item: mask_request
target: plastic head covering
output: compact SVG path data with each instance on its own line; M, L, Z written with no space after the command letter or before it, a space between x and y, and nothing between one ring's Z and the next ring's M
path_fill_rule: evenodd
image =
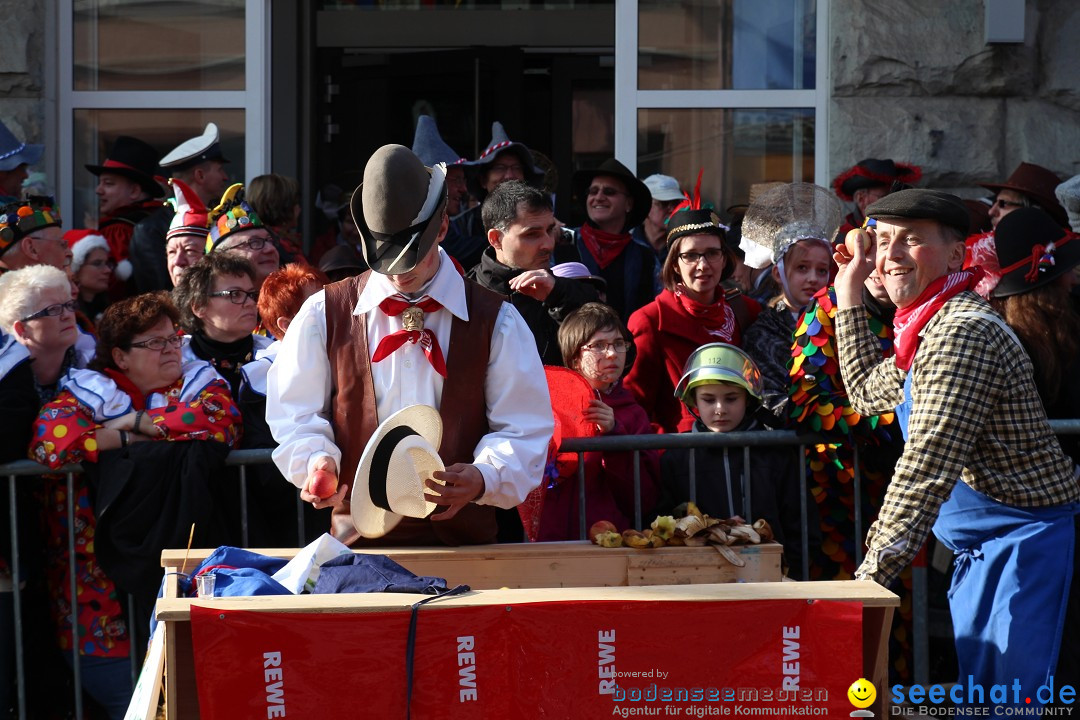
M681 378L677 384L675 394L696 416L696 406L693 399L693 390L701 385L719 383L735 384L745 389L751 398L758 403L762 402L763 390L763 383L760 370L751 358L740 348L724 343L711 343L702 346L695 350L686 361Z
M785 292L789 292L782 260L791 246L802 240L817 240L832 252L832 243L843 221L843 206L833 193L826 189L810 183L790 183L771 188L751 203L743 220L740 246L746 254L745 263L756 269L762 269L773 263L777 265Z
M46 196L32 196L24 200L7 204L0 208L0 256L18 241L35 231L49 227L62 227L62 222L59 213L54 207L54 198Z
M205 237L208 231L207 225L209 212L198 195L185 182L172 177L168 182L173 188L175 195L175 211L166 235L166 240L176 236L192 236Z
M264 223L260 220L254 210L244 199L244 185L236 182L225 191L218 206L209 213L209 230L206 241L206 253L211 252L224 240L231 234L245 230L265 227Z

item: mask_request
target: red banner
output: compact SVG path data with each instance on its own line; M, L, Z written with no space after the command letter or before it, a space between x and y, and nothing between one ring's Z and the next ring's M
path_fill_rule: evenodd
M777 600L726 602L572 602L440 609L435 602L419 610L413 669L412 717L422 720L466 717L477 720L515 717L586 718L643 716L696 717L744 714L747 708L769 708L766 714L848 716L847 688L862 675L861 607L858 603ZM375 717L405 718L406 714L408 612L312 614L231 611L192 606L191 620L201 714L204 719Z

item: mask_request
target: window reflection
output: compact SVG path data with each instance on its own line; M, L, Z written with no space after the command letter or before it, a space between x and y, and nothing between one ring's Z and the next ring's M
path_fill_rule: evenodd
M73 11L73 38L74 42L73 81L75 90L133 91L138 90L244 90L245 24L244 0L173 0L166 2L147 0L75 0Z
M70 173L73 190L72 208L64 212L65 228L95 227L98 214L98 204L95 192L97 178L84 168L86 164L99 164L105 159L107 151L119 135L132 135L152 145L163 156L184 140L201 135L208 121L218 124L223 154L231 161L224 167L232 181L245 181L244 129L245 111L237 109L179 110L102 110L80 109L73 113L73 165ZM170 191L165 197L173 197Z
M645 90L682 89L814 89L815 81L816 0L792 0L788 2L764 2L760 0L639 0L639 88Z
M814 181L814 109L639 109L638 162L638 177L660 172L677 178L683 188L692 188L703 167L702 198L721 210L734 204L747 202L752 184L773 181Z

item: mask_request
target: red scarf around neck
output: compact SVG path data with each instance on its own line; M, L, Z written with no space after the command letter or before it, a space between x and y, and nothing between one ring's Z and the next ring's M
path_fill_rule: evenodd
M145 410L145 396L128 376L118 370L111 368L105 368L104 373L116 383L117 387L131 398L133 410Z
M631 235L627 233L614 234L606 232L586 223L581 228L581 234L586 247L601 268L605 268L615 260L631 240Z
M731 307L727 304L722 287L716 287L716 301L711 304L704 304L690 297L682 283L677 283L674 294L681 308L697 322L701 327L720 341L729 343L733 341L736 326L734 312Z
M945 275L932 282L910 306L897 309L894 320L895 344L895 359L897 367L906 372L910 369L920 341L920 333L927 323L947 301L961 292L974 289L984 273L980 267L973 267Z

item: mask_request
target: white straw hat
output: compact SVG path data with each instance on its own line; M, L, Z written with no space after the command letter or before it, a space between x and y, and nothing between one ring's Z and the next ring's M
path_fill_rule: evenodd
M426 500L424 481L445 468L438 451L442 435L441 417L438 411L427 405L412 405L397 411L380 424L365 447L357 469L351 492L351 514L354 526L361 536L372 538L384 536L394 528L403 517L425 518L435 510L436 504Z

